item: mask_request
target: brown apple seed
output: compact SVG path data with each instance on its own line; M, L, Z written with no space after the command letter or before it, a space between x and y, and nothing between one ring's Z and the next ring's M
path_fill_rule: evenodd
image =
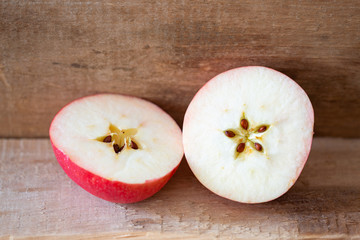
M246 130L248 129L248 121L246 119L242 119L240 123L241 127Z
M138 149L138 145L133 141L131 141L130 145L132 149L136 149L134 150Z
M115 153L119 153L123 148L124 147L119 148L121 147L117 144L114 144L113 146Z
M225 134L226 136L231 138L235 136L235 133L229 130L224 132L226 133Z
M258 131L260 133L261 133L267 130L267 127L265 126L263 126L259 128Z
M103 142L110 143L112 141L112 137L110 135L106 137L105 137L103 141Z
M255 149L258 151L261 151L262 149L262 148L261 144L257 143L253 144L255 145Z
M237 146L236 150L238 150L236 151L240 153L244 151L245 147L245 143L241 143Z

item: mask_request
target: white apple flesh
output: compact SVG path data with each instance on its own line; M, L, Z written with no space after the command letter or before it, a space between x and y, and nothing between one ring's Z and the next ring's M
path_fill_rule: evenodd
M284 74L268 68L255 66L234 69L216 76L201 88L191 102L186 112L183 127L183 143L186 158L191 169L200 182L211 191L223 197L236 201L246 203L257 203L266 202L277 198L287 192L299 176L307 160L311 147L313 135L314 115L311 103L306 93L299 85Z
M69 177L86 190L94 195L109 201L121 203L128 203L140 201L151 196L161 189L175 172L183 156L182 137L180 129L174 120L157 106L147 101L133 97L111 94L101 94L78 99L66 106L55 116L50 128L50 137L57 160Z

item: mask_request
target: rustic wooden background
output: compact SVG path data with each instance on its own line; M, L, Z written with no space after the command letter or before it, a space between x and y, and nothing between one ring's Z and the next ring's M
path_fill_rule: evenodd
M181 124L186 107L197 90L208 80L219 73L232 68L247 65L264 65L281 71L293 78L306 90L314 106L316 119L315 128L316 136L360 137L360 1L355 0L323 1L259 1L253 0L231 1L224 0L208 1L161 1L145 0L123 1L99 1L95 0L79 1L4 1L0 3L0 137L47 137L50 121L61 107L76 98L94 93L107 92L135 95L149 100L159 105Z

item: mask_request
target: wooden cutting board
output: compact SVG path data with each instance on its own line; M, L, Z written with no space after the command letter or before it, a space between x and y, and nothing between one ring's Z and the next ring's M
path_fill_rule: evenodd
M242 204L221 198L204 188L191 173L185 161L183 161L177 173L163 189L151 198L135 204L114 204L95 197L83 190L68 178L58 164L53 154L49 140L45 139L19 140L0 140L0 239L236 239L360 239L360 139L352 140L325 138L318 138L314 140L312 152L302 174L292 189L282 197L268 203L253 205Z

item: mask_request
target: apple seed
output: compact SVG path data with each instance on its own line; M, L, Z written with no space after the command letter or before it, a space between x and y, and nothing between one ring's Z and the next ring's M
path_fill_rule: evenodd
M131 141L130 144L131 148L136 150L137 148L138 150L138 145L133 141Z
M246 130L248 129L248 121L246 119L242 119L240 123L241 127Z
M259 151L263 150L262 149L262 148L261 144L257 143L254 144L256 150Z
M114 144L113 146L115 153L119 153L123 148L124 146L120 148L118 144Z
M241 143L237 146L237 150L236 148L237 152L239 152L240 153L244 151L245 147L245 143Z
M112 137L110 135L106 137L105 137L103 141L103 142L110 143L112 141Z
M259 128L258 131L260 133L261 133L267 130L267 127L265 126L263 126Z
M235 136L235 133L229 130L225 131L225 134L226 136L231 138Z
M238 128L234 129L229 128L228 130L224 130L224 133L227 137L232 138L236 145L234 158L236 159L239 155L239 153L245 152L244 151L248 142L250 147L256 150L265 154L264 149L262 145L262 139L263 138L258 135L255 134L258 133L262 133L266 131L267 131L270 126L271 125L266 124L262 124L249 129L250 124L248 120L246 118L245 113L243 113L240 121L240 125ZM256 143L252 140L260 141L260 143ZM252 151L248 151L249 154Z

